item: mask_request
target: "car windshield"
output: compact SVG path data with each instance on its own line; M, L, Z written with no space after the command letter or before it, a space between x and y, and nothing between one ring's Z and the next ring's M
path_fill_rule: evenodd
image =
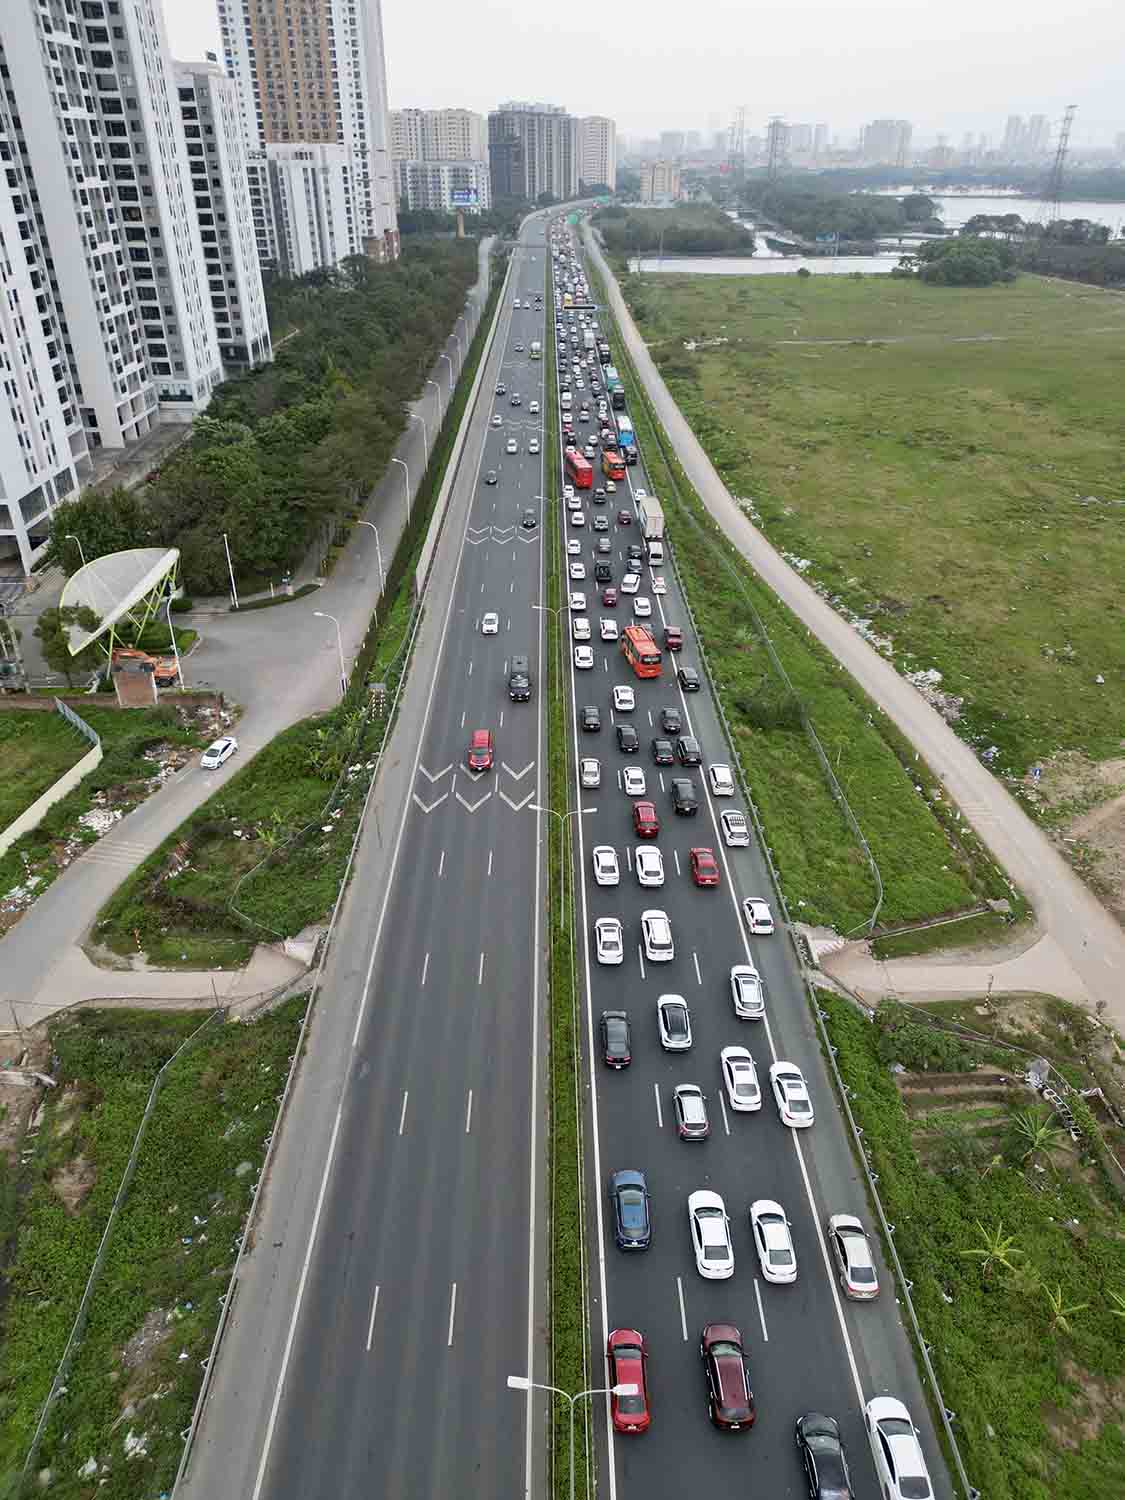
M875 1284L876 1276L873 1268L869 1266L857 1265L851 1265L850 1272L852 1281L857 1284Z
M723 1261L728 1258L728 1252L725 1244L711 1244L704 1247L704 1260Z
M932 1493L929 1483L925 1477L899 1474L899 1490L902 1500L929 1500Z
M791 1113L803 1113L811 1111L811 1106L809 1100L802 1096L790 1096L788 1103L788 1107Z

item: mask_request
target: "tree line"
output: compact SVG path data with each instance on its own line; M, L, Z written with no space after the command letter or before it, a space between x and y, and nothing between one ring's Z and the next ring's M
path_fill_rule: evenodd
M136 546L179 547L182 579L189 593L214 594L228 590L225 534L236 575L261 587L296 565L323 523L371 487L385 469L405 423L405 407L419 392L477 276L477 249L475 241L419 241L397 262L381 266L360 255L295 280L269 279L266 291L273 338L289 333L272 362L217 388L206 414L195 421L191 438L134 490L88 491L55 511L47 560L72 573L79 563L78 549L68 533L80 539L87 559Z
M739 200L750 216L764 216L804 239L812 241L819 235L838 235L841 241L869 241L901 232L907 228L940 225L937 206L926 194L909 194L903 200L870 194L840 192L803 175L774 181L747 179Z
M652 209L633 210L619 205L612 205L596 210L592 219L611 253L624 256L652 253L662 249L668 255L719 253L747 255L753 252L753 236L740 225L730 219L718 209L707 205L684 205L664 210Z

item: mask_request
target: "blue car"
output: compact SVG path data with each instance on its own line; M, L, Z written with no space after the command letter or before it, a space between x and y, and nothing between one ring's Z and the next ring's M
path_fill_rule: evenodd
M624 1169L611 1174L609 1181L609 1196L614 1218L614 1233L616 1246L622 1250L646 1250L651 1245L651 1218L649 1198L645 1176L641 1171Z

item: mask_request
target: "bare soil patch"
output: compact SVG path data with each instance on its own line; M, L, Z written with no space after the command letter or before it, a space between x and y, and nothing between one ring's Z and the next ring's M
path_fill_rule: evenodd
M1111 1381L1100 1379L1070 1360L1064 1360L1062 1367L1063 1378L1075 1387L1075 1399L1067 1409L1050 1404L1044 1411L1044 1420L1053 1441L1060 1448L1076 1450L1082 1445L1097 1438L1107 1423L1121 1423L1125 1418L1125 1380Z
M51 1181L52 1189L63 1202L68 1212L73 1216L77 1214L96 1181L97 1174L94 1165L83 1154L79 1153L63 1165L54 1175Z

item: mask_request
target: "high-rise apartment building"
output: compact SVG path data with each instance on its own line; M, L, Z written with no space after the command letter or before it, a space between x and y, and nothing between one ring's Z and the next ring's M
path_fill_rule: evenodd
M561 108L550 104L505 103L489 115L489 157L493 200L506 196L522 197L534 202L544 192L561 201L576 196L579 182L579 121Z
M818 157L826 153L829 147L829 126L825 121L814 125L813 142L813 152Z
M397 187L400 203L410 210L431 210L448 213L460 208L467 212L487 211L491 206L491 185L488 161L463 160L453 161L432 161L411 159L395 161Z
M671 162L660 159L654 162L643 164L641 171L641 201L656 203L677 201L681 195L680 169L678 162Z
M912 133L912 124L906 120L880 119L872 122L862 130L862 155L868 162L902 166L909 164Z
M399 250L380 0L217 0L226 68L238 85L240 117L250 172L250 189L260 258L294 276L361 252L379 260L393 259Z
M1051 133L1050 123L1046 115L1040 113L1032 115L1029 119L1027 130L1027 148L1029 156L1036 157L1044 155L1049 150Z
M579 122L579 178L587 187L604 183L613 192L616 186L616 165L617 151L615 122L607 117L594 116L581 118Z
M429 110L413 108L391 112L391 137L398 199L412 210L427 209L448 212L456 208L487 210L491 205L491 196L486 123L484 116L462 108Z

